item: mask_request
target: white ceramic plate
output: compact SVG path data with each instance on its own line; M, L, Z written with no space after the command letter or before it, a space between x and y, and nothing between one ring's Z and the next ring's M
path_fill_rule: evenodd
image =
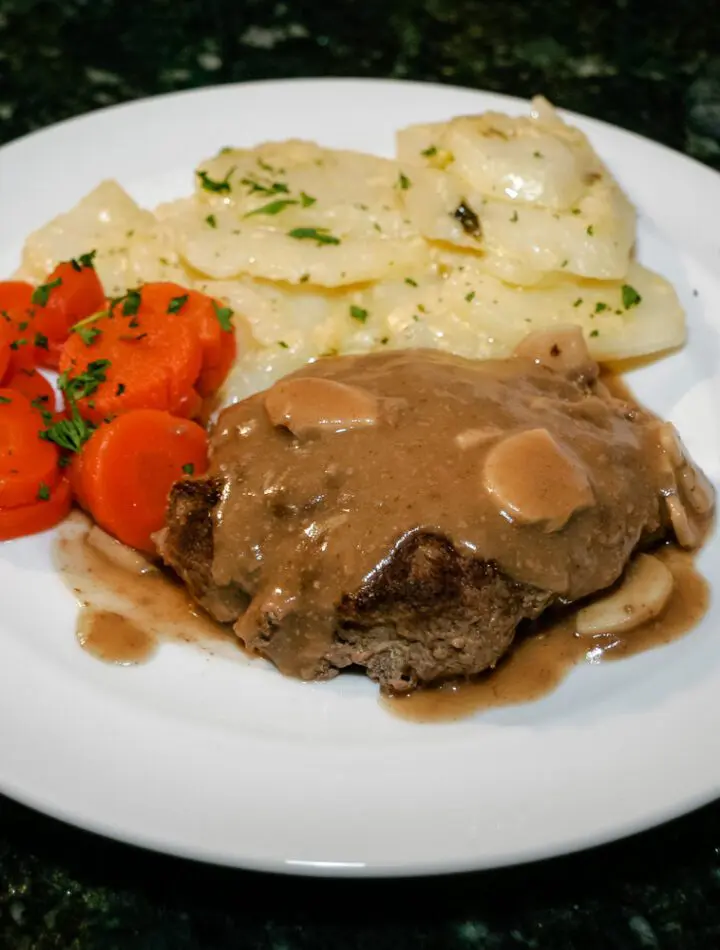
M150 663L133 669L102 664L81 651L74 639L75 603L50 566L50 535L0 546L0 790L23 802L92 830L168 852L248 868L315 874L410 874L486 868L570 851L634 832L694 808L720 794L720 608L716 604L699 627L678 643L620 663L576 669L555 693L539 702L501 709L456 723L420 725L394 718L379 706L376 687L360 677L341 677L327 684L303 684L286 679L262 662L233 661L169 643ZM140 201L151 205L189 191L194 163L227 143L248 146L269 138L306 137L330 146L392 154L394 130L401 125L493 108L515 113L527 110L524 102L479 92L410 83L321 80L225 86L114 107L37 133L0 150L0 275L13 271L25 234L72 204L102 178L115 177ZM640 209L640 258L673 281L689 314L690 342L683 352L633 375L632 384L643 401L678 425L692 454L716 483L720 475L720 176L663 147L596 121L570 116L584 129ZM702 553L699 566L712 583L720 583L720 546L716 537Z

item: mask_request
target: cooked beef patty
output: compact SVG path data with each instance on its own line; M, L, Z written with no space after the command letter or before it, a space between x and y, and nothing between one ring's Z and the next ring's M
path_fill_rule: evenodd
M194 597L217 620L231 624L246 646L273 661L282 672L304 678L326 678L351 665L360 666L384 686L397 690L491 669L510 647L520 622L537 618L548 606L581 599L616 582L634 551L673 532L671 498L695 527L709 515L681 501L677 460L667 446L667 425L605 389L577 331L528 338L513 359L475 362L435 351L416 350L323 359L306 367L269 389L223 411L213 431L211 473L205 478L179 481L171 491L166 528L158 540L161 554L187 584Z

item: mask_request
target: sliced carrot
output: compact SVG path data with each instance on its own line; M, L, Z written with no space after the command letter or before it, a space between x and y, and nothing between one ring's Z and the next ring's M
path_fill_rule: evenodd
M10 280L8 281L0 281L0 313L6 313L13 319L21 319L32 311L32 299L34 288L30 283L24 281Z
M13 390L5 388L0 390L0 508L9 508L35 503L43 486L53 488L59 480L59 452L57 446L40 438L42 421L26 396Z
M176 321L180 319L192 322L196 329L203 351L202 367L196 388L202 397L211 395L222 385L236 357L236 338L231 322L232 312L219 301L198 291L189 289L172 282L155 282L146 284L142 289L141 309L150 308L165 314Z
M34 501L33 503L12 508L0 508L0 541L6 541L48 530L60 522L70 512L72 497L68 480L64 477L47 493L47 498Z
M92 330L92 333L73 332L64 347L60 361L60 369L69 379L68 393L75 391L79 413L85 418L96 423L114 415L138 408L153 408L176 412L186 405L200 370L202 355L196 332L188 321L170 321L167 316L150 309L124 314L122 306L117 306L81 330ZM85 396L82 381L87 372L94 373L96 383L91 386L91 391Z
M0 381L2 381L7 372L10 363L11 351L10 346L14 339L14 335L10 324L0 318Z
M155 551L152 535L163 527L169 491L173 483L187 474L203 474L207 467L207 434L197 423L174 417L167 412L150 409L143 409L122 414L97 430L82 449L79 460L73 462L73 483L78 499L100 526L124 543L145 551Z
M36 365L37 357L34 345L34 308L32 304L33 286L23 281L0 281L0 323L11 336L9 360L5 370L6 375L15 373L21 369L32 368Z
M55 413L56 407L56 397L52 385L37 369L24 369L7 378L4 387L21 393L29 399L33 407L42 413Z
M103 288L92 263L92 256L86 255L79 259L58 264L44 283L34 290L32 299L35 309L33 328L35 333L46 339L48 345L39 351L38 356L42 364L53 368L57 367L58 348L49 344L62 344L67 339L73 325L99 311L103 310L106 306Z

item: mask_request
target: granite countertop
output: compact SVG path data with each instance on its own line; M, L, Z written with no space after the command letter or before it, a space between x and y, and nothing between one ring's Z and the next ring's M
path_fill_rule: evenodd
M212 83L261 78L324 75L399 77L472 86L526 96L541 91L559 105L607 120L659 140L720 168L720 17L714 0L686 0L680 4L633 0L404 0L335 1L293 0L143 0L0 0L0 142L86 110L146 95ZM703 950L720 946L720 803L633 839L589 852L527 867L447 878L400 882L342 882L282 879L212 868L144 852L75 830L0 797L0 950L121 950L231 950L287 950L441 948L448 950L616 950Z

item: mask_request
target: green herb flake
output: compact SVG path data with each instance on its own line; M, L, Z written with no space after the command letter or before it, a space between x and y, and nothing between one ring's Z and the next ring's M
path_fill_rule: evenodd
M48 485L44 482L40 482L38 489L37 495L37 499L41 501L48 501L50 498L50 490Z
M288 232L288 236L300 240L315 240L318 246L325 245L338 245L341 243L340 239L329 233L329 229L325 228L297 227Z
M141 304L141 294L138 289L128 290L124 298L121 298L122 304L121 312L125 316L132 316L136 315Z
M195 468L194 463L188 462L183 465L182 468L183 473L190 476L194 475Z
M401 190L408 190L411 186L411 182L409 178L401 171L398 178L398 184Z
M608 304L600 301L596 303L594 311L596 314L601 313L608 309Z
M208 214L205 219L205 221L209 227L213 228L217 228L217 222L215 214Z
M575 308L579 307L583 302L583 298L578 298L573 302L572 306Z
M362 308L355 305L351 305L349 309L350 314L351 318L359 322L364 324L367 320L368 316L368 311Z
M382 345L386 345L389 341L389 337L386 336L386 337L381 338L380 342Z
M89 346L102 334L101 330L95 327L89 326L85 327L79 327L75 331L84 343Z
M278 199L257 208L245 214L244 218L262 214L267 215L275 215L279 213L289 206L297 205L299 201L292 199Z
M467 302L472 302L476 295L475 291L472 291L467 294L466 293L465 300Z
M167 308L167 314L177 314L186 304L189 298L189 294L188 293L171 298Z
M623 306L627 310L640 304L642 300L641 296L631 285L623 284L621 289Z
M538 159L543 158L543 154L538 150L533 151L533 157L538 158Z
M0 404L11 404L11 399L5 396L0 396Z
M118 383L115 393L116 398L123 395L126 390L126 385L123 383Z
M240 183L248 189L248 194L258 193L270 196L277 194L289 194L289 189L285 183L279 182L275 182L269 185L265 185L253 179L247 178L243 178Z
M94 269L94 260L97 253L96 249L81 255L77 258L70 261L72 268L78 272L85 268L89 268ZM127 237L131 237L134 232L128 232Z
M301 191L300 196L300 201L303 208L309 207L316 203L317 199L313 197L306 194L305 192Z
M32 303L39 306L47 306L51 291L62 284L62 278L58 277L53 281L40 285L34 290L31 299Z
M28 341L26 338L21 338L13 341L10 345L10 349L17 352L21 346L27 345Z
M284 349L289 349L289 344L283 340L279 340L278 343L279 346Z
M233 329L232 319L233 315L233 310L228 307L219 306L216 301L213 301L213 306L215 314L222 329L227 332L231 332Z
M595 338L599 336L599 330L595 329L590 332L589 336L593 338Z
M579 208L573 208L570 212L574 215L580 215L581 213L581 209Z
M406 278L405 279L405 283L413 287L418 287L418 283L412 278L408 277Z
M564 259L560 265L560 267L561 269L567 267L569 261L568 259Z
M310 274L306 272L301 275L299 279L299 283L306 283L308 282L310 278Z
M514 210L513 213L510 218L511 223L516 223L518 220L518 214L517 210Z
M436 155L438 150L435 145L431 145L425 149L421 151L421 155L428 158L432 157Z
M594 236L594 227L591 223L590 225L588 225L586 229L586 233L590 236Z
M229 180L235 169L235 165L228 170L224 178L220 180L213 180L206 171L202 170L196 172L197 177L199 178L203 189L211 193L226 194L231 191Z

